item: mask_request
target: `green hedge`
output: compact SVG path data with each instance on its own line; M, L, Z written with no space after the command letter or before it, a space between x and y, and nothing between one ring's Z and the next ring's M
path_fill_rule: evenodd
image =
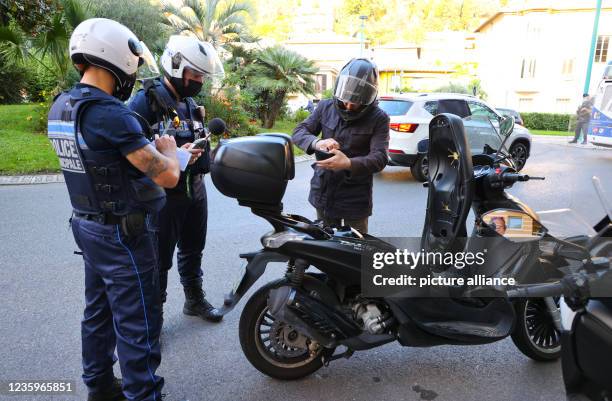
M306 110L302 109L297 109L293 115L293 116L292 120L297 123L300 123L307 118L310 114L311 113Z
M568 131L571 122L574 116L570 114L539 113L538 113L521 113L526 128L536 130L559 131Z

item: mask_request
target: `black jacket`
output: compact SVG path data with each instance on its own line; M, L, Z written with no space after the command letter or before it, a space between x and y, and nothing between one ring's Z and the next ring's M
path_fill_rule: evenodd
M321 101L313 113L295 128L292 139L296 145L309 154L315 152L311 146L321 133L322 139L334 138L340 145L340 150L351 159L351 169L344 171L331 171L322 169L313 164L314 174L311 183L309 201L315 208L323 210L325 217L332 218L358 219L370 216L372 212L372 196L373 174L380 171L386 166L388 159L387 155L389 139L389 117L376 104L368 114L359 120L348 122L341 119L334 105L334 100L330 99Z

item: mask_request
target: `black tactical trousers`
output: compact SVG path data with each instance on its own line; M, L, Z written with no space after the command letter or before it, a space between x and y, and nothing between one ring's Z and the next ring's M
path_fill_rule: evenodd
M203 179L194 182L191 198L185 193L173 193L169 191L166 204L159 214L158 219L158 239L160 282L160 289L162 302L166 301L168 272L172 266L174 250L178 247L177 258L178 271L180 276L180 281L183 287L201 287L203 274L201 266L202 256L206 238L208 210L206 192Z

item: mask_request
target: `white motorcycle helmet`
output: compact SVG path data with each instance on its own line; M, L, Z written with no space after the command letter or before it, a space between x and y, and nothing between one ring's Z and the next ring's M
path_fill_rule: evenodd
M71 36L69 44L70 56L74 64L93 65L107 70L115 76L115 87L113 95L123 101L128 99L136 81L140 66L145 75L160 75L152 55L146 45L137 38L135 34L123 25L115 21L103 18L93 18L84 21L76 27Z
M201 41L194 37L182 35L174 35L170 37L160 61L164 74L170 82L181 98L192 97L196 95L200 92L202 86L202 82L190 80L185 84L184 75L184 71L188 69L197 74L201 74L204 78L211 79L221 79L224 75L224 71L223 66L215 49L210 43Z

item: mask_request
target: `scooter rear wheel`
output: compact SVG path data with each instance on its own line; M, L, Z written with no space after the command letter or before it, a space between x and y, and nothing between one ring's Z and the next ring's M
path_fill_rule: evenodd
M511 337L515 345L523 354L536 361L554 361L561 357L561 339L560 334L555 326L552 318L543 299L538 298L536 299L524 299L514 303L516 315L516 322L514 330Z
M273 288L278 286L279 282L275 281L267 284L254 293L245 306L240 317L239 330L239 336L242 349L246 357L253 366L264 374L277 379L286 380L298 379L312 374L323 366L323 358L333 354L334 349L326 349L319 345L313 340L273 316L268 310L267 302L269 291Z

